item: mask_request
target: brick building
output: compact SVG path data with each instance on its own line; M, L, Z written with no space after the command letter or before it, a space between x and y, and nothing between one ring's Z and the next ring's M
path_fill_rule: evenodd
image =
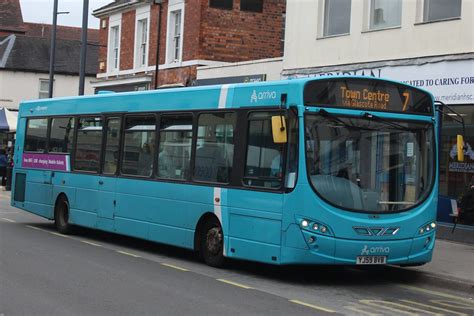
M96 90L130 91L151 89L155 87L178 86L188 86L193 84L196 78L196 67L283 56L283 48L282 42L284 27L285 0L117 0L105 6L97 9L93 13L100 21L100 30L99 71L97 75L97 81L93 83ZM157 60L159 60L158 75L155 75Z

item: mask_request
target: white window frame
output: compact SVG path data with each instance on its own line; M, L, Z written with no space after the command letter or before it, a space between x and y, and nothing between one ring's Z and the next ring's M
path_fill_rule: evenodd
M318 27L319 29L318 34L318 38L326 38L331 37L344 36L349 35L351 31L352 15L354 8L353 0L351 0L351 3L349 15L349 28L348 32L344 33L332 34L327 34L326 32L327 20L326 15L327 7L327 3L331 0L321 0L319 1L318 10L318 21L319 19Z
M121 14L111 15L109 22L108 40L107 55L107 73L109 74L118 73L120 70L120 62L121 40L121 18L122 18ZM114 48L114 38L112 32L116 27L118 31L118 42L117 48ZM116 61L115 58L115 51L117 51L117 56ZM115 67L115 60L117 66Z
M367 23L367 27L366 30L369 31L373 31L386 29L397 28L401 27L403 14L403 0L399 0L400 8L400 23L396 25L385 26L375 27L373 25L373 18L374 2L377 0L366 0L367 4L366 5L368 9Z
M49 79L45 79L41 78L39 80L38 94L38 98L41 99L49 98L49 83ZM47 90L41 90L41 86L43 82L46 82L48 85L48 86Z
M135 33L135 37L134 44L135 42L134 59L134 69L142 70L147 68L149 63L150 35L150 30L151 26L150 19L150 5L146 5L136 9ZM141 31L140 24L144 21L146 21L146 33L145 44L142 40L143 33L138 33ZM145 62L142 61L143 55L142 46L145 45Z
M176 3L179 2L174 0L175 4L169 6L168 10L167 27L167 32L166 55L166 64L172 64L181 63L183 54L184 20L185 13L184 8L184 2ZM179 58L175 58L176 45L175 36L175 15L179 11L181 14L180 32L179 41Z
M460 12L459 16L455 16L436 19L429 20L427 14L428 16L428 12L430 3L428 3L432 0L418 0L422 3L417 6L418 8L422 7L417 17L419 18L417 20L422 23L427 23L440 21L456 19L460 19L462 15L462 0L460 2Z

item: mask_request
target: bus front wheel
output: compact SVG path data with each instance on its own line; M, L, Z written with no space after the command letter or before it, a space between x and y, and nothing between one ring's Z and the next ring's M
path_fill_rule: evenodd
M55 224L56 228L59 232L63 234L67 234L71 233L72 227L71 229L71 225L69 222L69 204L67 199L65 196L61 196L57 201L56 203L55 210Z
M201 249L201 254L204 260L209 266L216 267L223 267L225 259L223 253L223 233L222 228L217 218L211 218L206 222L202 231L201 244L200 251Z

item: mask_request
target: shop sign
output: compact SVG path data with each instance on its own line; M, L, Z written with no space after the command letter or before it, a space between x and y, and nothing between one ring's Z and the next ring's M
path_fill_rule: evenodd
M316 69L313 74L303 75L296 75L296 77L323 76L341 76L345 75L362 76L390 79L398 81L424 89L432 93L436 100L449 104L465 104L474 103L474 59L462 60L426 63L422 65L392 66L382 67L366 68L355 70L341 70L326 72L318 72Z
M474 150L469 143L466 142L466 148L464 151L465 161L461 162L457 161L457 147L455 143L452 148L449 155L450 156L449 163L449 172L468 173L474 173Z
M224 77L204 79L198 79L193 82L194 87L195 86L200 86L211 85L222 84L245 83L249 83L262 82L266 81L266 75L264 74L258 74L256 75L237 76L229 77Z

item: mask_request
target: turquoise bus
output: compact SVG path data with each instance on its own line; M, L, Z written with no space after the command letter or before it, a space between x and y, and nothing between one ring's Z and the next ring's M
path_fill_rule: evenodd
M437 136L438 121L432 95L422 90L396 82L372 78L343 76L293 80L94 95L22 102L20 106L11 205L54 221L58 231L67 234L76 225L186 248L199 252L206 263L212 266L221 266L227 257L274 264L417 265L431 261L435 240L438 187Z

